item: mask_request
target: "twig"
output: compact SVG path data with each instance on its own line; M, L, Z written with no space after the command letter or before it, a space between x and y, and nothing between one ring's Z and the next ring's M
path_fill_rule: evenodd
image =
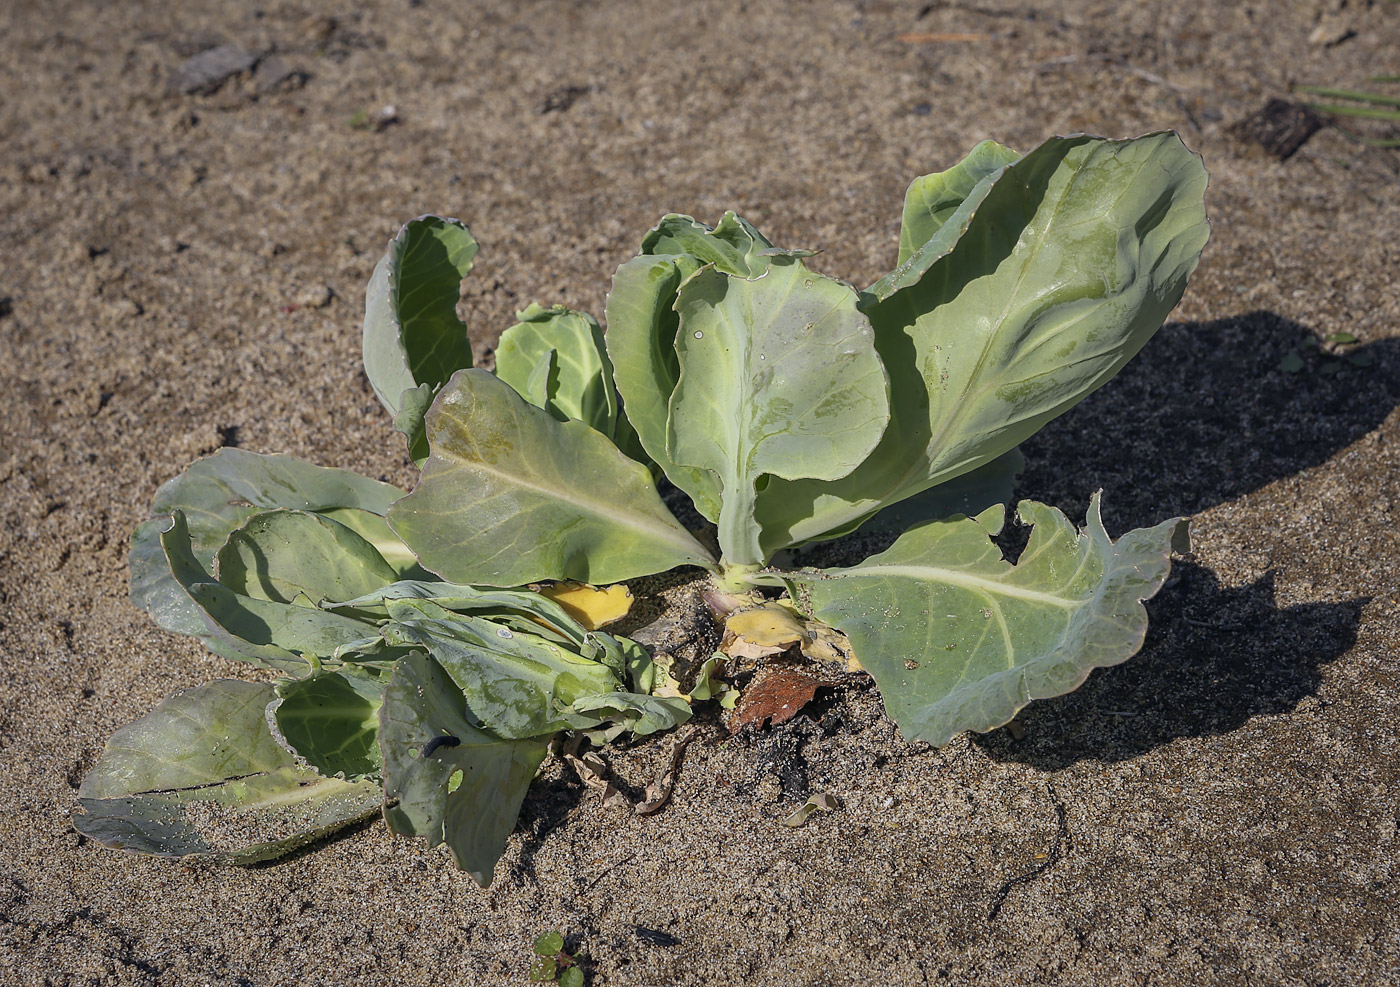
M992 40L993 35L982 33L933 32L913 32L895 36L895 40L911 44L921 44L947 42L980 42Z
M580 894L580 898L592 891L601 880L615 869L635 859L637 855L634 851L606 868L597 875L586 887Z
M1069 835L1065 808L1055 792L1053 786L1047 783L1047 787L1056 810L1058 825L1057 833L1045 861L1032 869L1005 882L994 897L994 903L987 916L987 923L995 921L1005 903L1009 892L1015 887L1033 880L1062 858L1062 845Z

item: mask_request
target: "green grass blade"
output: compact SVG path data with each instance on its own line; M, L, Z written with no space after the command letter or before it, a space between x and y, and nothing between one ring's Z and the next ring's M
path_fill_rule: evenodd
M1295 91L1328 98L1345 99L1381 106L1400 107L1400 97L1395 97L1359 91L1320 86L1297 86Z
M1400 121L1400 110L1391 110L1372 107L1365 107L1330 104L1305 104L1313 111L1335 115L1393 121Z

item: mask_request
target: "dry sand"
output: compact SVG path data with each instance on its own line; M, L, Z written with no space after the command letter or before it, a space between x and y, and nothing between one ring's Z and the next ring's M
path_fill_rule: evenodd
M560 928L595 984L1392 984L1400 961L1397 871L1400 363L1400 195L1396 157L1323 131L1286 163L1248 152L1228 127L1294 82L1349 84L1400 70L1400 6L1382 0L1267 4L1075 0L1068 2L708 4L201 1L159 4L9 0L0 6L0 502L0 981L29 985L523 984L534 936ZM358 368L363 284L397 225L425 211L465 217L484 246L463 304L480 350L532 299L600 311L611 273L661 213L740 211L780 243L821 248L819 268L863 285L892 265L902 190L911 176L946 167L985 136L1025 148L1056 132L1128 135L1176 127L1211 168L1214 239L1175 319L1119 379L1029 443L1020 491L1078 514L1100 486L1111 531L1190 512L1199 548L1152 607L1154 626L1141 656L1023 714L1024 735L962 737L940 752L901 742L869 688L851 687L783 729L691 748L672 806L650 819L606 809L555 764L537 782L490 890L479 890L438 851L391 838L378 822L275 866L227 870L131 857L83 840L71 826L76 786L112 732L182 685L256 674L158 630L126 601L125 543L159 483L221 445L287 453L407 483L403 450ZM174 68L215 42L275 55L293 76L260 92L265 76L237 79L210 95L171 92ZM1305 340L1352 332L1372 365L1331 367ZM791 830L777 822L812 791L838 794L845 806ZM638 784L660 763L661 747L646 743L612 756L620 775ZM392 104L398 119L382 129L352 127ZM1308 359L1296 375L1278 369L1294 348Z

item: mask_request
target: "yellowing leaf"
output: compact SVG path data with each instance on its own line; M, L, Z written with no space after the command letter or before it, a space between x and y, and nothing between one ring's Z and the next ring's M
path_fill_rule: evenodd
M776 603L733 613L727 618L725 640L721 649L730 656L757 658L783 652L791 646L807 639L807 634L799 617Z
M544 596L559 604L573 618L589 630L596 630L627 615L633 602L633 596L629 588L623 583L603 588L571 581L544 586L538 591Z
M805 657L827 663L846 663L850 671L862 670L852 657L849 641L843 633L821 622L807 617L799 612L791 601L783 600L731 614L725 622L726 631L720 650L731 657L759 658L782 653L796 644Z

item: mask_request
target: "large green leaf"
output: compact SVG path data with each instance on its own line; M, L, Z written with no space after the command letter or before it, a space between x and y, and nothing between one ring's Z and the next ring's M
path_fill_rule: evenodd
M195 463L159 488L153 504L153 514L168 515L178 510L186 516L193 555L207 568L230 534L254 515L270 509L285 508L325 513L360 512L367 517L382 516L404 492L393 486L341 469L320 467L286 455L263 455L227 447ZM165 516L142 523L133 535L130 554L130 598L140 607L149 611L161 627L179 633L204 637L207 633L204 619L174 579L160 540L169 523Z
M985 197L999 171L1019 158L1019 153L988 139L980 143L957 165L945 171L915 178L906 193L901 226L898 259L901 274L924 271L934 261L948 252L965 230L972 213ZM908 263L916 254L920 255L912 265ZM924 249L932 241L934 245L931 249Z
M242 595L217 582L194 555L183 512L176 511L169 521L169 528L159 535L175 582L194 604L205 623L205 639L220 646L219 653L292 674L304 673L309 662L302 656L329 657L358 644L367 644L377 635L374 627L349 617L321 610L312 605L279 602Z
M458 865L484 887L490 883L495 866L514 827L524 795L547 750L548 739L504 740L480 730L466 719L464 696L453 680L433 658L413 652L398 663L380 711L380 741L383 754L386 797L391 801L383 813L390 830L397 834L426 838L430 847L447 842Z
M532 404L548 411L559 421L579 420L613 439L617 422L618 406L612 375L612 367L605 351L602 330L591 316L559 306L547 309L535 304L516 314L520 321L503 332L496 350L496 374Z
M1181 518L1130 532L1114 542L1103 528L1096 494L1081 533L1058 510L1027 500L1018 505L1021 519L1035 527L1016 565L1005 560L990 536L1000 531L1003 509L995 507L976 519L963 518L927 523L903 535L890 549L855 567L828 571L810 579L806 588L816 616L849 635L855 657L875 678L888 711L907 738L942 745L962 730L986 731L1007 722L1031 700L1060 695L1079 687L1092 669L1123 662L1141 648L1148 620L1141 602L1155 595L1169 574L1172 550L1188 551L1187 524Z
M627 418L648 458L659 464L669 480L689 496L699 512L709 520L717 520L720 507L718 479L707 470L680 467L669 459L666 446L669 399L680 374L674 345L680 321L673 307L678 286L695 268L694 259L643 255L625 263L616 273L606 304L607 332L604 339L614 367L614 378L625 405Z
M614 376L638 444L676 486L688 494L703 517L716 522L720 509L719 480L711 471L678 465L668 456L668 407L680 370L675 349L680 318L674 308L680 286L705 265L737 277L761 278L775 257L800 257L810 252L775 249L751 224L729 211L713 229L687 215L669 214L644 238L640 256L624 264L616 273L606 306L608 351L614 366ZM625 428L618 438L625 451L631 437Z
M682 373L670 400L668 447L670 458L679 465L708 469L719 478L722 500L718 526L723 559L734 564L756 564L764 561L754 512L764 474L790 479L836 479L849 473L876 447L889 419L887 383L868 320L857 309L857 295L848 285L812 272L798 260L775 257L763 277L753 280L732 277L712 268L700 271L681 287L675 307L681 318L677 349Z
M304 760L321 775L354 780L379 777L382 761L377 739L379 709L381 705L384 682L375 677L339 672L329 672L302 679L281 682L276 687L276 701L267 709L282 744Z
M711 561L705 549L666 510L645 467L623 455L607 438L580 422L558 422L550 414L527 403L510 386L483 370L463 370L438 398L428 420L432 452L417 488L390 510L390 523L428 569L451 581L512 587L543 579L570 579L603 585L684 565L704 565Z
M468 614L456 614L428 601L397 600L387 604L393 621L384 628L385 638L394 644L423 647L448 673L465 696L468 711L490 732L507 739L522 739L555 733L570 725L560 712L580 698L616 692L623 688L613 669L540 637Z
M303 594L316 604L324 600L342 601L362 596L397 580L397 573L365 538L341 523L311 512L279 510L255 515L231 535L216 556L216 574L219 582L235 593L267 601L290 603Z
M831 484L774 479L759 507L765 553L848 528L851 521L989 462L1009 450L1115 375L1152 335L1178 301L1209 234L1202 203L1207 177L1199 159L1174 134L1164 133L1126 141L1081 137L1052 139L998 173L953 248L909 285L882 297L873 289L863 299L890 382L892 420L880 444L859 468Z
M404 225L375 269L368 284L363 337L363 357L366 374L380 400L395 419L395 427L408 436L411 453L418 462L427 454L422 419L431 397L457 370L473 366L469 333L456 314L462 281L472 268L478 247L467 226L458 220L425 215Z
M383 791L373 782L352 782L320 776L296 765L293 757L274 741L263 713L275 696L271 685L231 681L218 681L170 696L145 717L118 730L78 790L79 804L85 812L73 818L77 830L105 845L171 857L193 855L228 864L244 864L273 858L374 813L383 804Z
M346 526L370 543L395 572L398 579L430 578L430 574L419 565L416 556L390 528L385 517L363 510L351 508L339 508L317 512Z

